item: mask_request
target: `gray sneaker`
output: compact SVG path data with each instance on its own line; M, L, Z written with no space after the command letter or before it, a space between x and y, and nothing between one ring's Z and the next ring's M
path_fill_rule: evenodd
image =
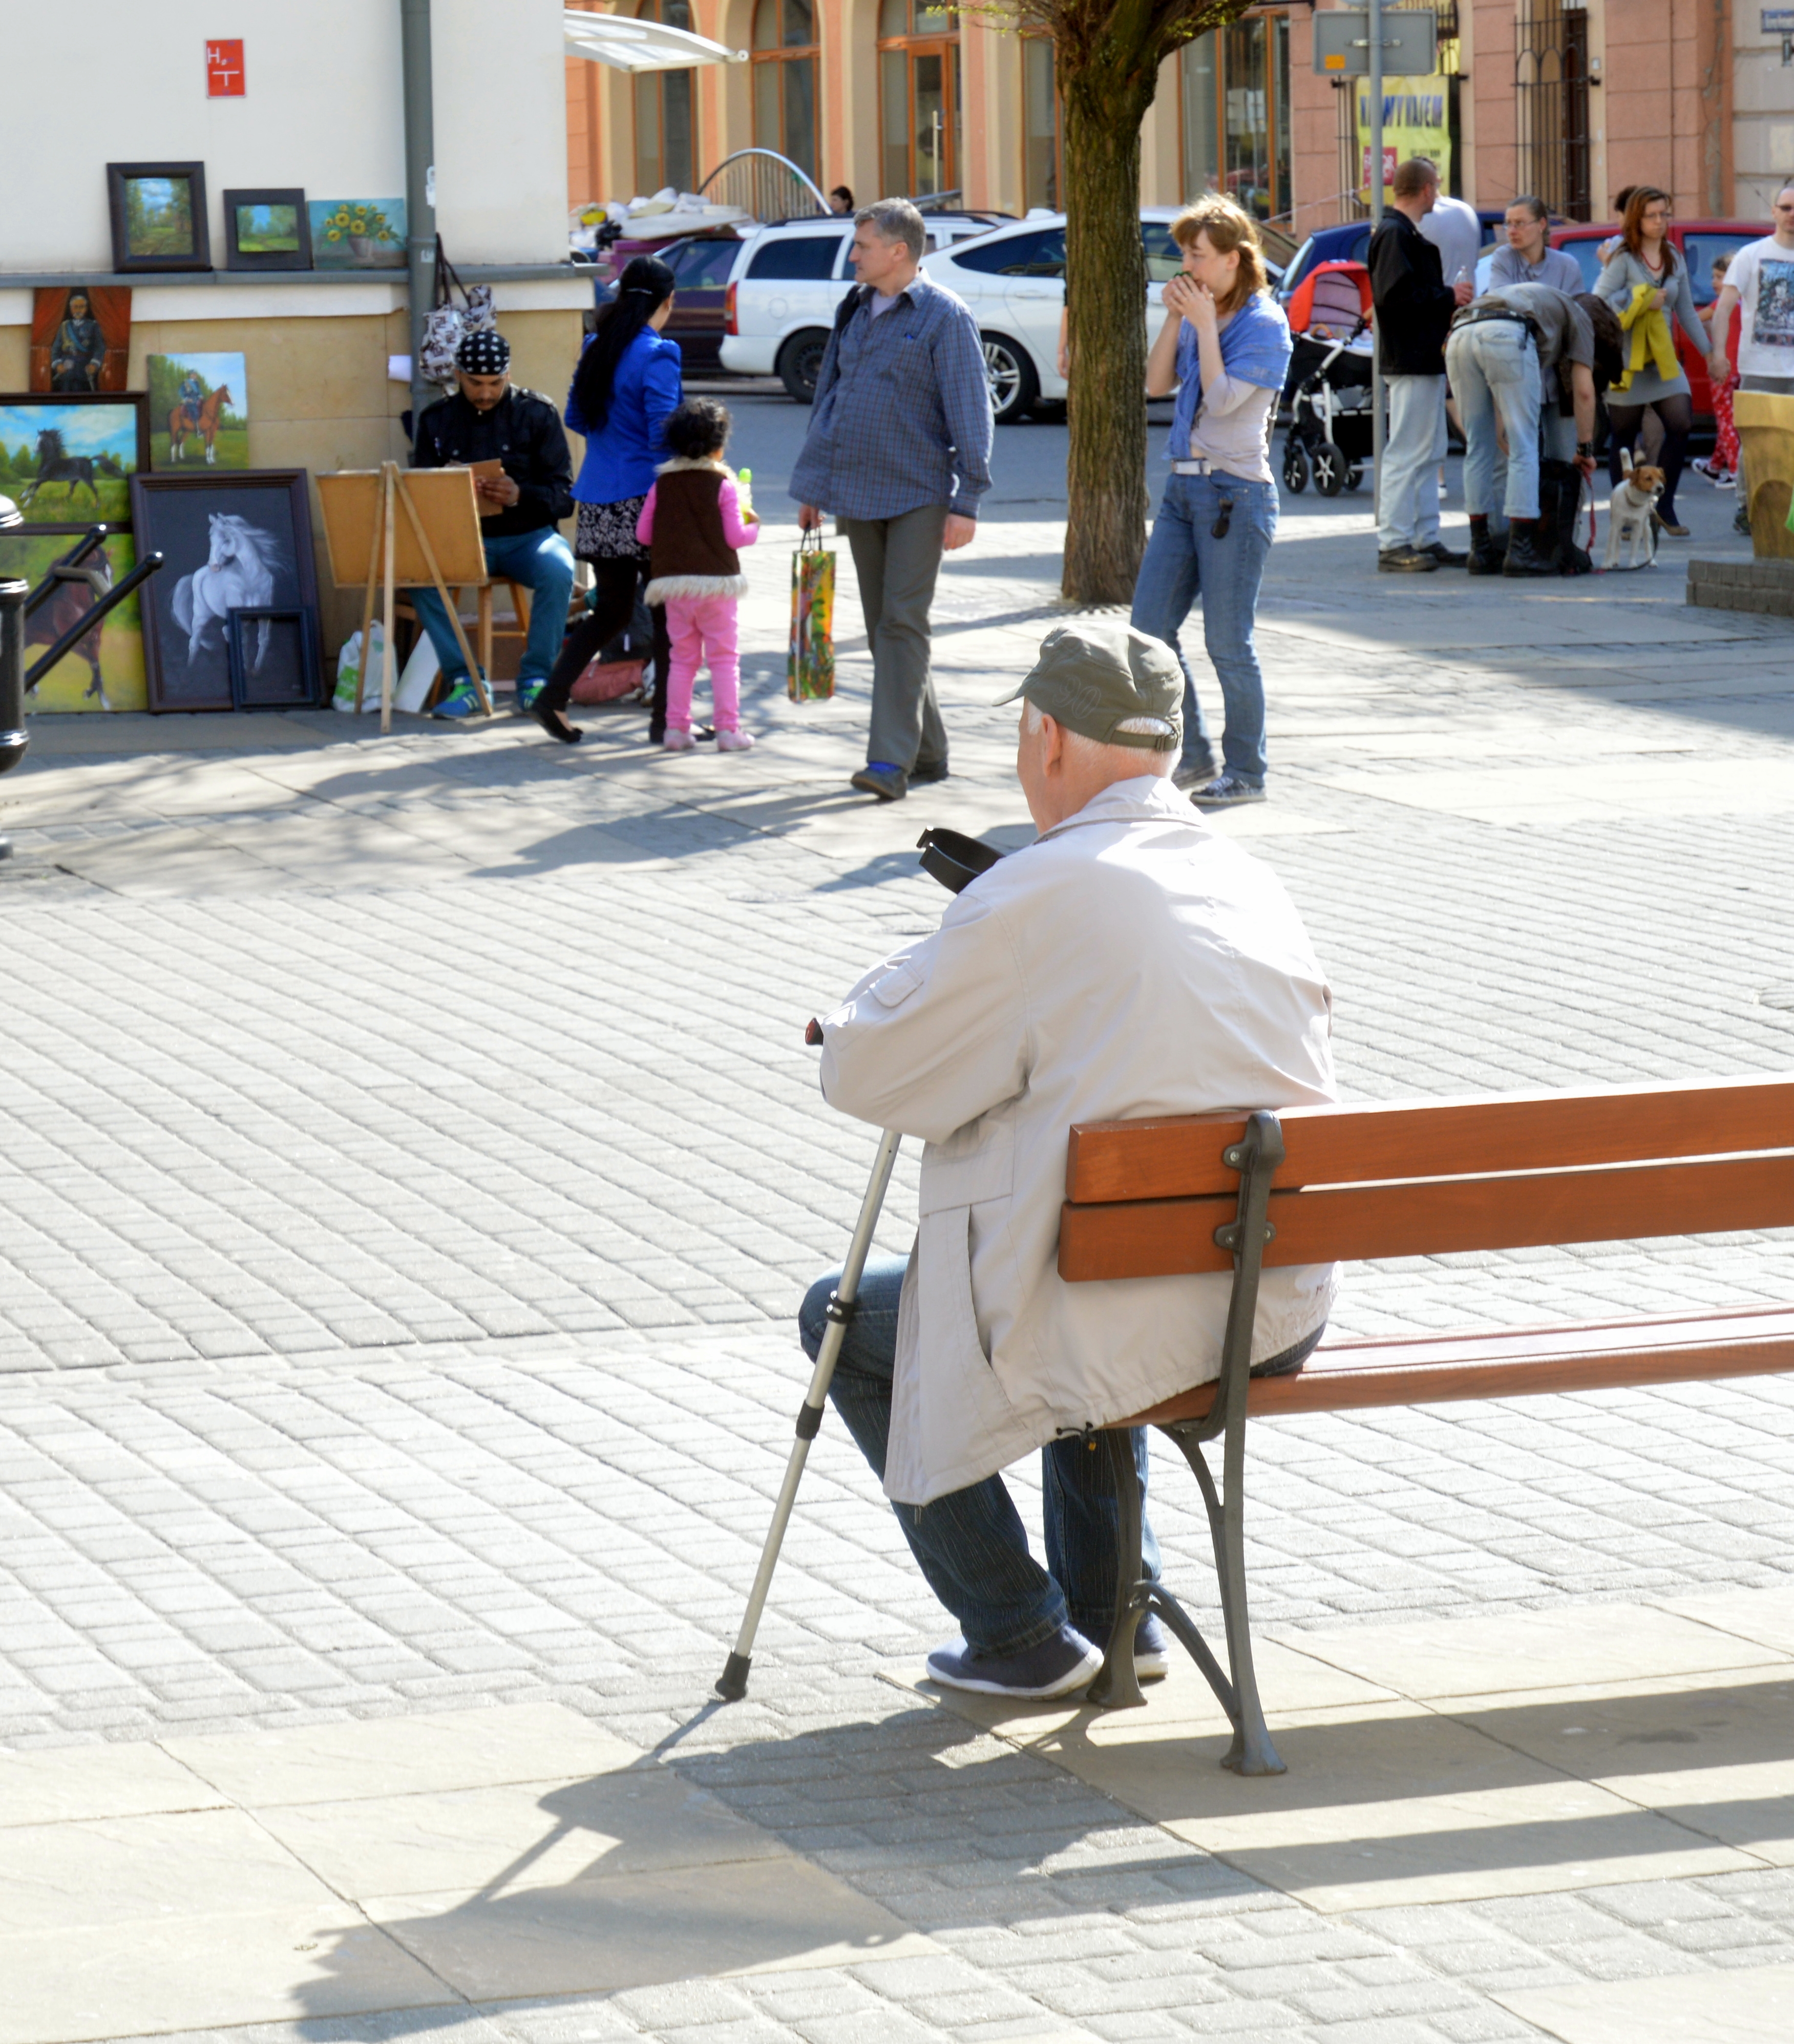
M1049 1699L1065 1695L1092 1681L1102 1667L1103 1654L1072 1627L1064 1625L1047 1639L1021 1653L1003 1657L976 1653L962 1638L930 1654L926 1662L927 1678L942 1685L975 1692L1024 1699Z
M1195 806L1204 811L1228 809L1267 800L1263 786L1253 786L1229 773L1225 773L1207 787L1196 792L1191 798Z

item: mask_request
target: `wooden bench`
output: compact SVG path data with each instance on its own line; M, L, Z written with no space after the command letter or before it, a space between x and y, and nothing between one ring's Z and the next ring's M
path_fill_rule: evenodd
M1072 1129L1057 1269L1069 1283L1232 1270L1234 1281L1218 1378L1103 1431L1120 1516L1121 1564L1107 1658L1088 1700L1111 1708L1139 1704L1133 1637L1141 1616L1153 1610L1196 1660L1235 1727L1223 1764L1247 1775L1284 1771L1265 1726L1253 1667L1242 1544L1242 1486L1246 1416L1498 1397L1738 1376L1794 1369L1794 1305L1504 1332L1323 1343L1297 1376L1249 1378L1251 1338L1261 1268L1794 1225L1794 1076L1720 1082L1084 1124ZM1125 1428L1150 1424L1166 1433L1192 1465L1208 1510L1225 1624L1226 1671L1173 1595L1141 1576L1139 1489ZM1220 1492L1201 1446L1223 1439Z

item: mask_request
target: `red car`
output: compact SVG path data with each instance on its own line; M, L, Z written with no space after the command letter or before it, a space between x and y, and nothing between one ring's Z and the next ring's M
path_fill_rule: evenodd
M1715 297L1711 268L1715 260L1773 232L1769 223L1735 221L1673 221L1668 233L1679 259L1689 265L1691 287L1697 309L1706 320ZM1550 236L1551 244L1571 254L1582 269L1588 289L1593 290L1601 267L1597 252L1601 243L1619 234L1619 225L1572 223L1553 227ZM1672 322L1682 367L1690 381L1696 431L1712 428L1712 401L1705 362L1688 336Z

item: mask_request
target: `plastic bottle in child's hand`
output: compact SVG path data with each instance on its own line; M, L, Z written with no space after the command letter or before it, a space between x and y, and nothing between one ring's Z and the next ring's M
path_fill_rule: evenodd
M752 500L752 468L744 467L738 471L737 478L739 509L744 521L755 518Z

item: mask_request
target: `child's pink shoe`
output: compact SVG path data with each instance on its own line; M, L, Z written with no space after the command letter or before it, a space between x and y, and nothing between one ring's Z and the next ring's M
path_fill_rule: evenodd
M662 742L664 749L670 752L680 752L693 749L695 742L690 730L668 726L665 731Z
M755 741L751 734L742 729L718 729L716 741L720 752L746 752L753 749Z

